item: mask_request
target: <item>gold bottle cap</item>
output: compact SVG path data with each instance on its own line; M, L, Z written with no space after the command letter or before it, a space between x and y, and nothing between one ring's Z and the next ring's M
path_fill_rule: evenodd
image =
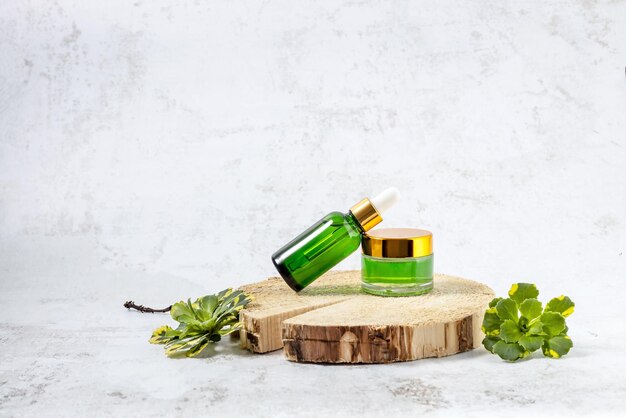
M381 215L376 209L368 198L365 198L350 208L350 211L360 224L364 231L368 231L369 230L378 224L383 220Z
M362 248L363 254L375 257L388 258L396 258L417 257L426 256L432 254L432 235L431 231L409 228L381 228L369 232L363 235L362 242Z

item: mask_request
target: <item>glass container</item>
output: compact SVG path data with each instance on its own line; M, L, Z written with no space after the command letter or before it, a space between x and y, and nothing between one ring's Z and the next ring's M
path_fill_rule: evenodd
M278 271L288 285L297 292L303 289L359 248L362 233L369 230L382 221L381 214L390 208L398 199L398 191L394 188L389 188L372 199L365 198L351 207L347 213L337 212L331 212L281 248L272 255L272 261Z
M362 289L368 293L381 296L413 296L430 292L433 288L433 268L432 233L424 230L409 228L386 228L372 230L362 236Z

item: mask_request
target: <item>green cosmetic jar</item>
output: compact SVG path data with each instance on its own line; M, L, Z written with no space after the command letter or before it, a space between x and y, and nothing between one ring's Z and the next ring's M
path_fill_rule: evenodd
M362 290L368 293L381 296L414 296L430 292L433 287L433 266L432 233L424 230L409 228L385 228L370 230L362 236Z

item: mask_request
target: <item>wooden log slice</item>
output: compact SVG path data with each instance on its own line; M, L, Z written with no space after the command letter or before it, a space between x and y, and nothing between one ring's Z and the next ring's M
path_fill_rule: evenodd
M283 347L282 336L282 324L284 320L306 312L350 299L360 294L360 288L355 281L355 271L337 271L325 274L301 292L296 293L287 285L281 277L271 277L263 281L243 286L239 288L252 296L253 300L240 314L240 319L243 325L240 334L241 346L257 353L262 353L277 350Z
M382 363L412 360L429 357L441 357L469 350L479 345L482 339L481 325L483 313L494 294L490 288L474 281L443 275L435 275L435 289L429 294L412 297L380 297L360 293L360 271L332 272L320 278L308 288L297 294L287 287L280 278L274 278L243 288L256 298L241 315L244 325L241 335L243 345L255 352L269 351L284 345L285 356L291 361L330 363ZM278 337L282 327L282 342Z

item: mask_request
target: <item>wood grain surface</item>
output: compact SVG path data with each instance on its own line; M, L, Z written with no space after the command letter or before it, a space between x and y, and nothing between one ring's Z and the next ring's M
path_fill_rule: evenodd
M480 283L465 279L437 274L435 278L435 288L431 293L419 296L390 298L363 294L360 289L360 271L338 271L326 274L300 293L295 293L277 277L242 287L256 299L240 314L244 325L240 334L242 346L259 353L284 348L285 356L291 361L330 363L382 363L412 360L429 357L441 357L469 350L479 345L482 339L481 324L483 312L494 295L490 288Z

